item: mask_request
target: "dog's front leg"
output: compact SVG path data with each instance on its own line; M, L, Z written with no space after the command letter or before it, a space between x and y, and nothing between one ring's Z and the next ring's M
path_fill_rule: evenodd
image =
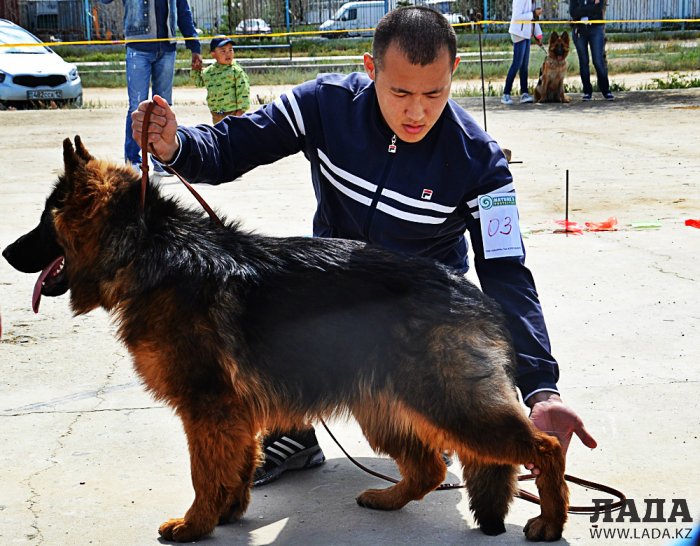
M170 519L159 527L159 533L164 539L179 542L194 541L212 532L218 523L224 523L241 516L246 510L250 500L250 488L257 458L258 444L252 425L234 419L235 412L210 410L209 412L197 412L197 419L179 410L188 440L192 480L196 498L183 518ZM207 414L217 414L209 418Z

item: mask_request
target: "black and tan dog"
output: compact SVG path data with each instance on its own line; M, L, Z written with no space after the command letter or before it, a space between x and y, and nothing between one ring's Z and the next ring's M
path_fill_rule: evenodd
M567 58L570 47L570 41L568 33L565 30L560 36L557 32L553 32L550 36L547 55L540 71L539 79L535 89L535 99L536 103L551 102L569 103L571 99L564 93L564 82L567 72Z
M232 222L223 228L198 211L188 210L150 186L143 212L140 208L139 176L130 169L94 159L77 139L64 141L65 173L59 177L37 227L2 252L16 270L41 273L35 299L70 292L72 309L79 315L101 306L113 314L136 369L151 392L174 408L182 420L189 444L195 500L183 518L167 520L158 531L167 540L192 541L211 533L216 525L240 517L249 505L252 476L261 456L260 431L274 428L287 429L311 419L349 413L356 418L373 448L394 457L402 475L400 483L383 490L368 490L358 495L358 505L390 511L425 496L441 483L446 473L440 450L452 449L460 456L475 518L485 534L505 532L504 520L515 491L517 465L532 462L542 470L536 481L542 500L542 513L528 522L524 530L530 540L552 540L560 538L567 514L568 491L564 481L564 459L558 441L534 429L518 404L512 378L514 354L497 306L467 280L430 260L401 256L352 241L302 238L271 238L245 232Z

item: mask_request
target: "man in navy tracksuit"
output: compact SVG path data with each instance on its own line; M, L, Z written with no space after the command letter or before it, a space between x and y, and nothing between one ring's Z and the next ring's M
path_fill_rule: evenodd
M556 433L565 450L574 431L589 448L597 445L575 412L562 402L557 392L558 366L550 351L550 343L532 275L525 265L521 238L506 257L487 258L480 221L479 196L514 193L513 180L500 147L463 109L449 99L452 76L457 65L455 33L442 16L424 7L400 8L385 16L376 28L372 55L364 54L365 74L322 75L297 87L256 111L239 118L229 117L214 126L178 127L175 116L165 101L157 99L149 128L149 141L162 162L191 181L214 184L235 179L247 171L302 151L310 163L317 204L313 227L315 236L353 239L369 242L398 252L430 257L464 273L468 268L465 230L469 233L482 290L500 303L507 317L518 359L517 382L536 427ZM256 474L256 486L276 479L284 470L313 467L325 461L312 427L308 429L273 433L265 441L265 463ZM133 116L134 138L140 143L145 102Z

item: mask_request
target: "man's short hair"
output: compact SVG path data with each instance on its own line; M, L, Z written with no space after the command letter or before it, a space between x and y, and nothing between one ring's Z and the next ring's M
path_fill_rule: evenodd
M398 8L388 13L380 20L375 30L372 53L376 67L381 70L384 56L391 43L396 43L399 48L405 55L411 64L423 66L433 63L445 47L449 50L451 66L455 61L457 48L455 32L443 15L429 8L422 6L409 6Z

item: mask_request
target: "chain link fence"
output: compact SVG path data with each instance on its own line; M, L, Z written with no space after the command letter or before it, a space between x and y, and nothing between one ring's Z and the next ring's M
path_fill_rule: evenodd
M0 17L17 23L47 41L107 40L123 38L123 3L118 0L106 5L97 0L2 0L0 4ZM346 0L189 0L195 23L203 35L234 34L236 25L244 19L263 18L275 32L317 30L320 23L332 17ZM700 19L700 0L608 0L607 20L623 20ZM479 13L487 20L508 21L513 0L449 0L453 11L464 15L464 21L475 20ZM536 0L544 9L543 20L569 20L569 0ZM686 27L685 23L634 22L630 23L612 23L610 27L617 30L673 29ZM387 0L387 5L425 4L427 0ZM507 28L490 26L485 31L507 32ZM687 28L699 28L697 22Z

